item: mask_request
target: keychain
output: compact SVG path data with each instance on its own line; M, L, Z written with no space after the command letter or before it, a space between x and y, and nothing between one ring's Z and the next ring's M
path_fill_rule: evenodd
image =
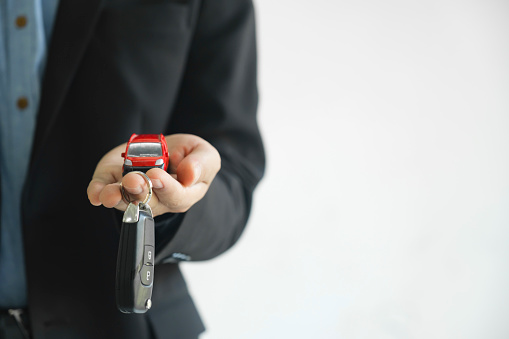
M135 201L131 201L121 184L120 186L122 195L128 206L123 216L117 260L116 277L116 300L118 309L124 313L145 313L152 305L151 297L152 295L154 268L155 245L154 232L154 221L151 209L148 204L152 195L152 183L149 177L143 172L136 171L132 172L141 175L148 184L148 193L143 202Z

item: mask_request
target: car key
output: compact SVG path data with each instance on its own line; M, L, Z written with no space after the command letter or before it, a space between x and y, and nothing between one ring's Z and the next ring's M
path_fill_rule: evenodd
M154 271L155 242L154 233L154 221L150 207L148 203L152 194L152 185L150 179L143 172L134 172L143 176L147 182L149 187L149 193L143 202L130 202L123 188L121 188L123 196L129 203L123 217L117 260L116 277L116 300L118 309L124 313L145 313L152 305L151 298L152 294Z

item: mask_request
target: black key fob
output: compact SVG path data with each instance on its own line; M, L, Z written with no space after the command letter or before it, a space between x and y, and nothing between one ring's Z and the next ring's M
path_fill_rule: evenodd
M154 268L155 245L154 234L154 221L151 210L148 204L138 203L129 203L123 217L117 261L116 276L116 300L118 309L124 313L145 313L152 305L151 297L152 295Z

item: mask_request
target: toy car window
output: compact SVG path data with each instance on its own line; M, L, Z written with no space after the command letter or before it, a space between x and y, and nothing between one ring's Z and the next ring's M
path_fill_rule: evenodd
M160 143L153 143L146 142L142 143L131 143L129 147L127 155L133 157L157 157L162 156L162 147Z

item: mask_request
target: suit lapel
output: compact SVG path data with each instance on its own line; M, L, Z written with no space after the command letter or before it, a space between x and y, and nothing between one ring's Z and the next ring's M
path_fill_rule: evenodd
M60 0L59 6L48 51L46 67L42 84L42 90L32 156L32 163L37 156L51 129L73 77L99 15L102 0Z

